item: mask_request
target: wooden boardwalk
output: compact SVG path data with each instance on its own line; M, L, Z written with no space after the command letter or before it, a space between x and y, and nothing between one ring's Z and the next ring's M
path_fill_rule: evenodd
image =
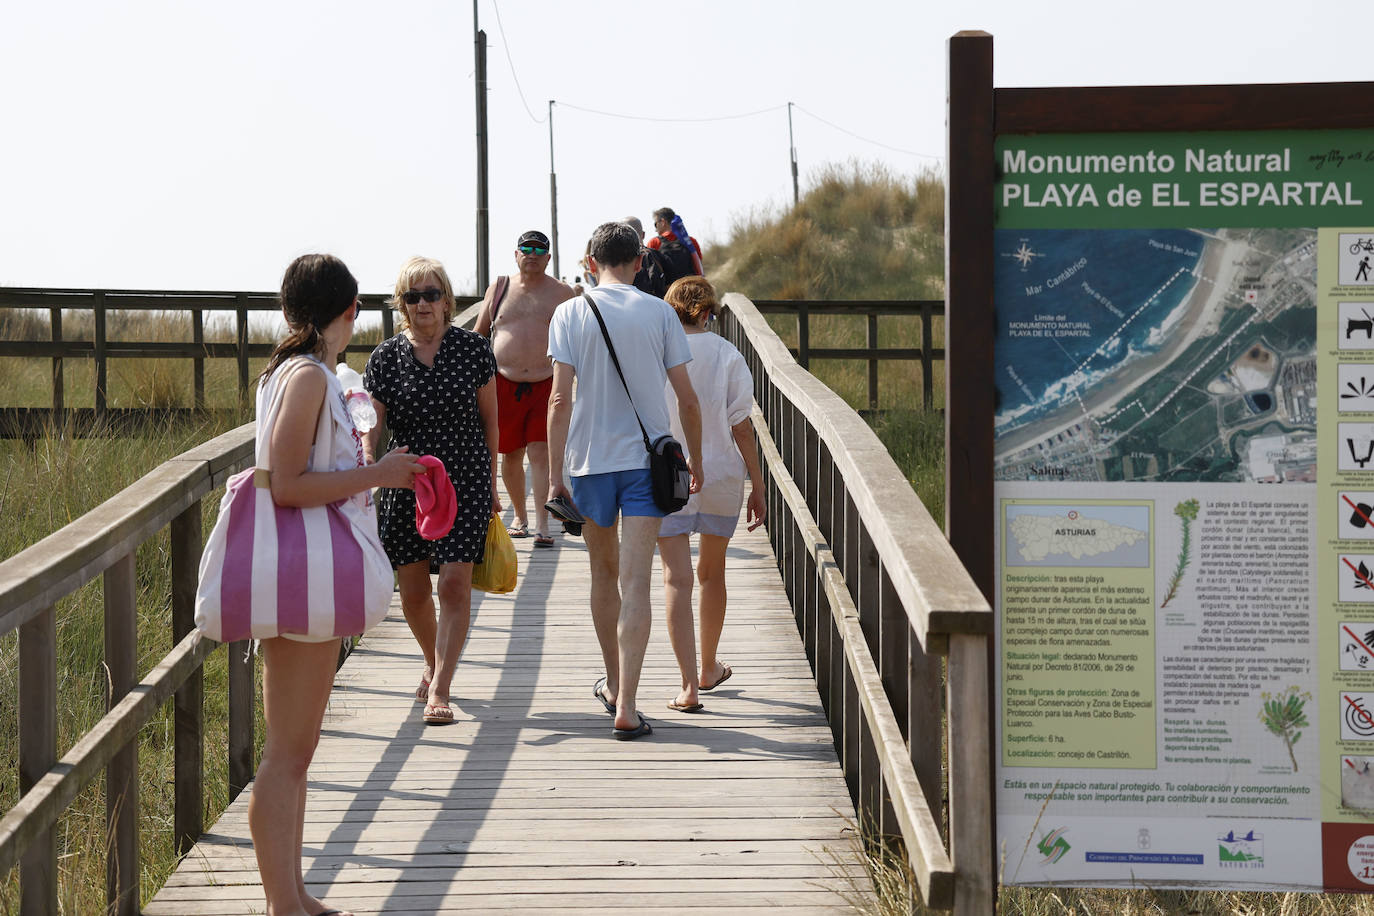
M867 887L853 839L853 809L767 539L740 526L728 563L729 610L721 653L736 672L730 682L704 695L705 712L687 715L666 709L680 683L666 635L656 560L653 627L639 705L654 727L653 736L628 743L612 739L610 718L591 695L600 660L588 610L589 574L584 542L559 533L557 549L532 549L532 539L516 540L521 564L518 590L507 596L480 595L454 687L455 725L425 727L413 695L423 665L397 605L340 670L311 774L305 834L307 884L319 898L358 913L430 914L481 911L583 914L658 912L717 914L850 912L857 887ZM264 913L265 909L246 822L248 792L241 794L143 910L149 916Z

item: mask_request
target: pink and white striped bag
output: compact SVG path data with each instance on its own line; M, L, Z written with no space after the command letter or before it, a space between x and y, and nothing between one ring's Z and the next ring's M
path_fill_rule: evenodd
M336 377L317 361L299 357L277 368L266 410L260 396L255 466L231 477L201 559L195 609L195 625L207 638L221 642L295 634L311 639L359 635L386 616L393 589L393 571L378 537L376 515L369 498L353 498L322 506L303 509L276 505L272 500L267 450L290 374L314 365L328 376L326 399L317 424L311 462L311 471L335 471L331 458L335 451L335 425L347 424L350 438L355 438Z

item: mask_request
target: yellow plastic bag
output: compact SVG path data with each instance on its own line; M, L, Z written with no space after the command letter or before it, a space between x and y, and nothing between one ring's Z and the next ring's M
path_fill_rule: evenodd
M513 591L516 585L517 571L517 556L512 540L499 516L493 515L488 525L483 560L473 565L472 587L486 592L500 594Z

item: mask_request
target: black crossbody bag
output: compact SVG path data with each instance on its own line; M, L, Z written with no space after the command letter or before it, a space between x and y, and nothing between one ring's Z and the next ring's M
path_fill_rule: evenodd
M599 325L613 364L621 380L636 416L650 460L650 468L653 496L656 505L667 513L677 512L687 504L690 494L690 471L682 448L679 442L668 433L651 442L636 409L608 331L594 299L585 291L583 296L588 302Z

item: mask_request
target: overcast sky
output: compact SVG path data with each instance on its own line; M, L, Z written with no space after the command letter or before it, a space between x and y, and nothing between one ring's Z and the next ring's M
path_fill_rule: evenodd
M476 168L473 2L371 1L0 0L0 286L273 290L290 258L308 251L332 251L350 264L366 292L388 291L400 262L413 253L442 258L460 290L475 280ZM787 104L790 100L802 183L824 163L876 162L902 174L943 166L946 40L960 29L983 29L994 35L995 80L1000 86L1109 85L1365 80L1372 78L1368 17L1349 3L1083 2L989 2L701 0L685 3L602 0L477 0L477 16L488 37L491 275L508 271L519 232L550 226L548 101L552 99L562 273L571 277L590 230L603 221L672 205L703 243L725 241L734 220L790 204Z

